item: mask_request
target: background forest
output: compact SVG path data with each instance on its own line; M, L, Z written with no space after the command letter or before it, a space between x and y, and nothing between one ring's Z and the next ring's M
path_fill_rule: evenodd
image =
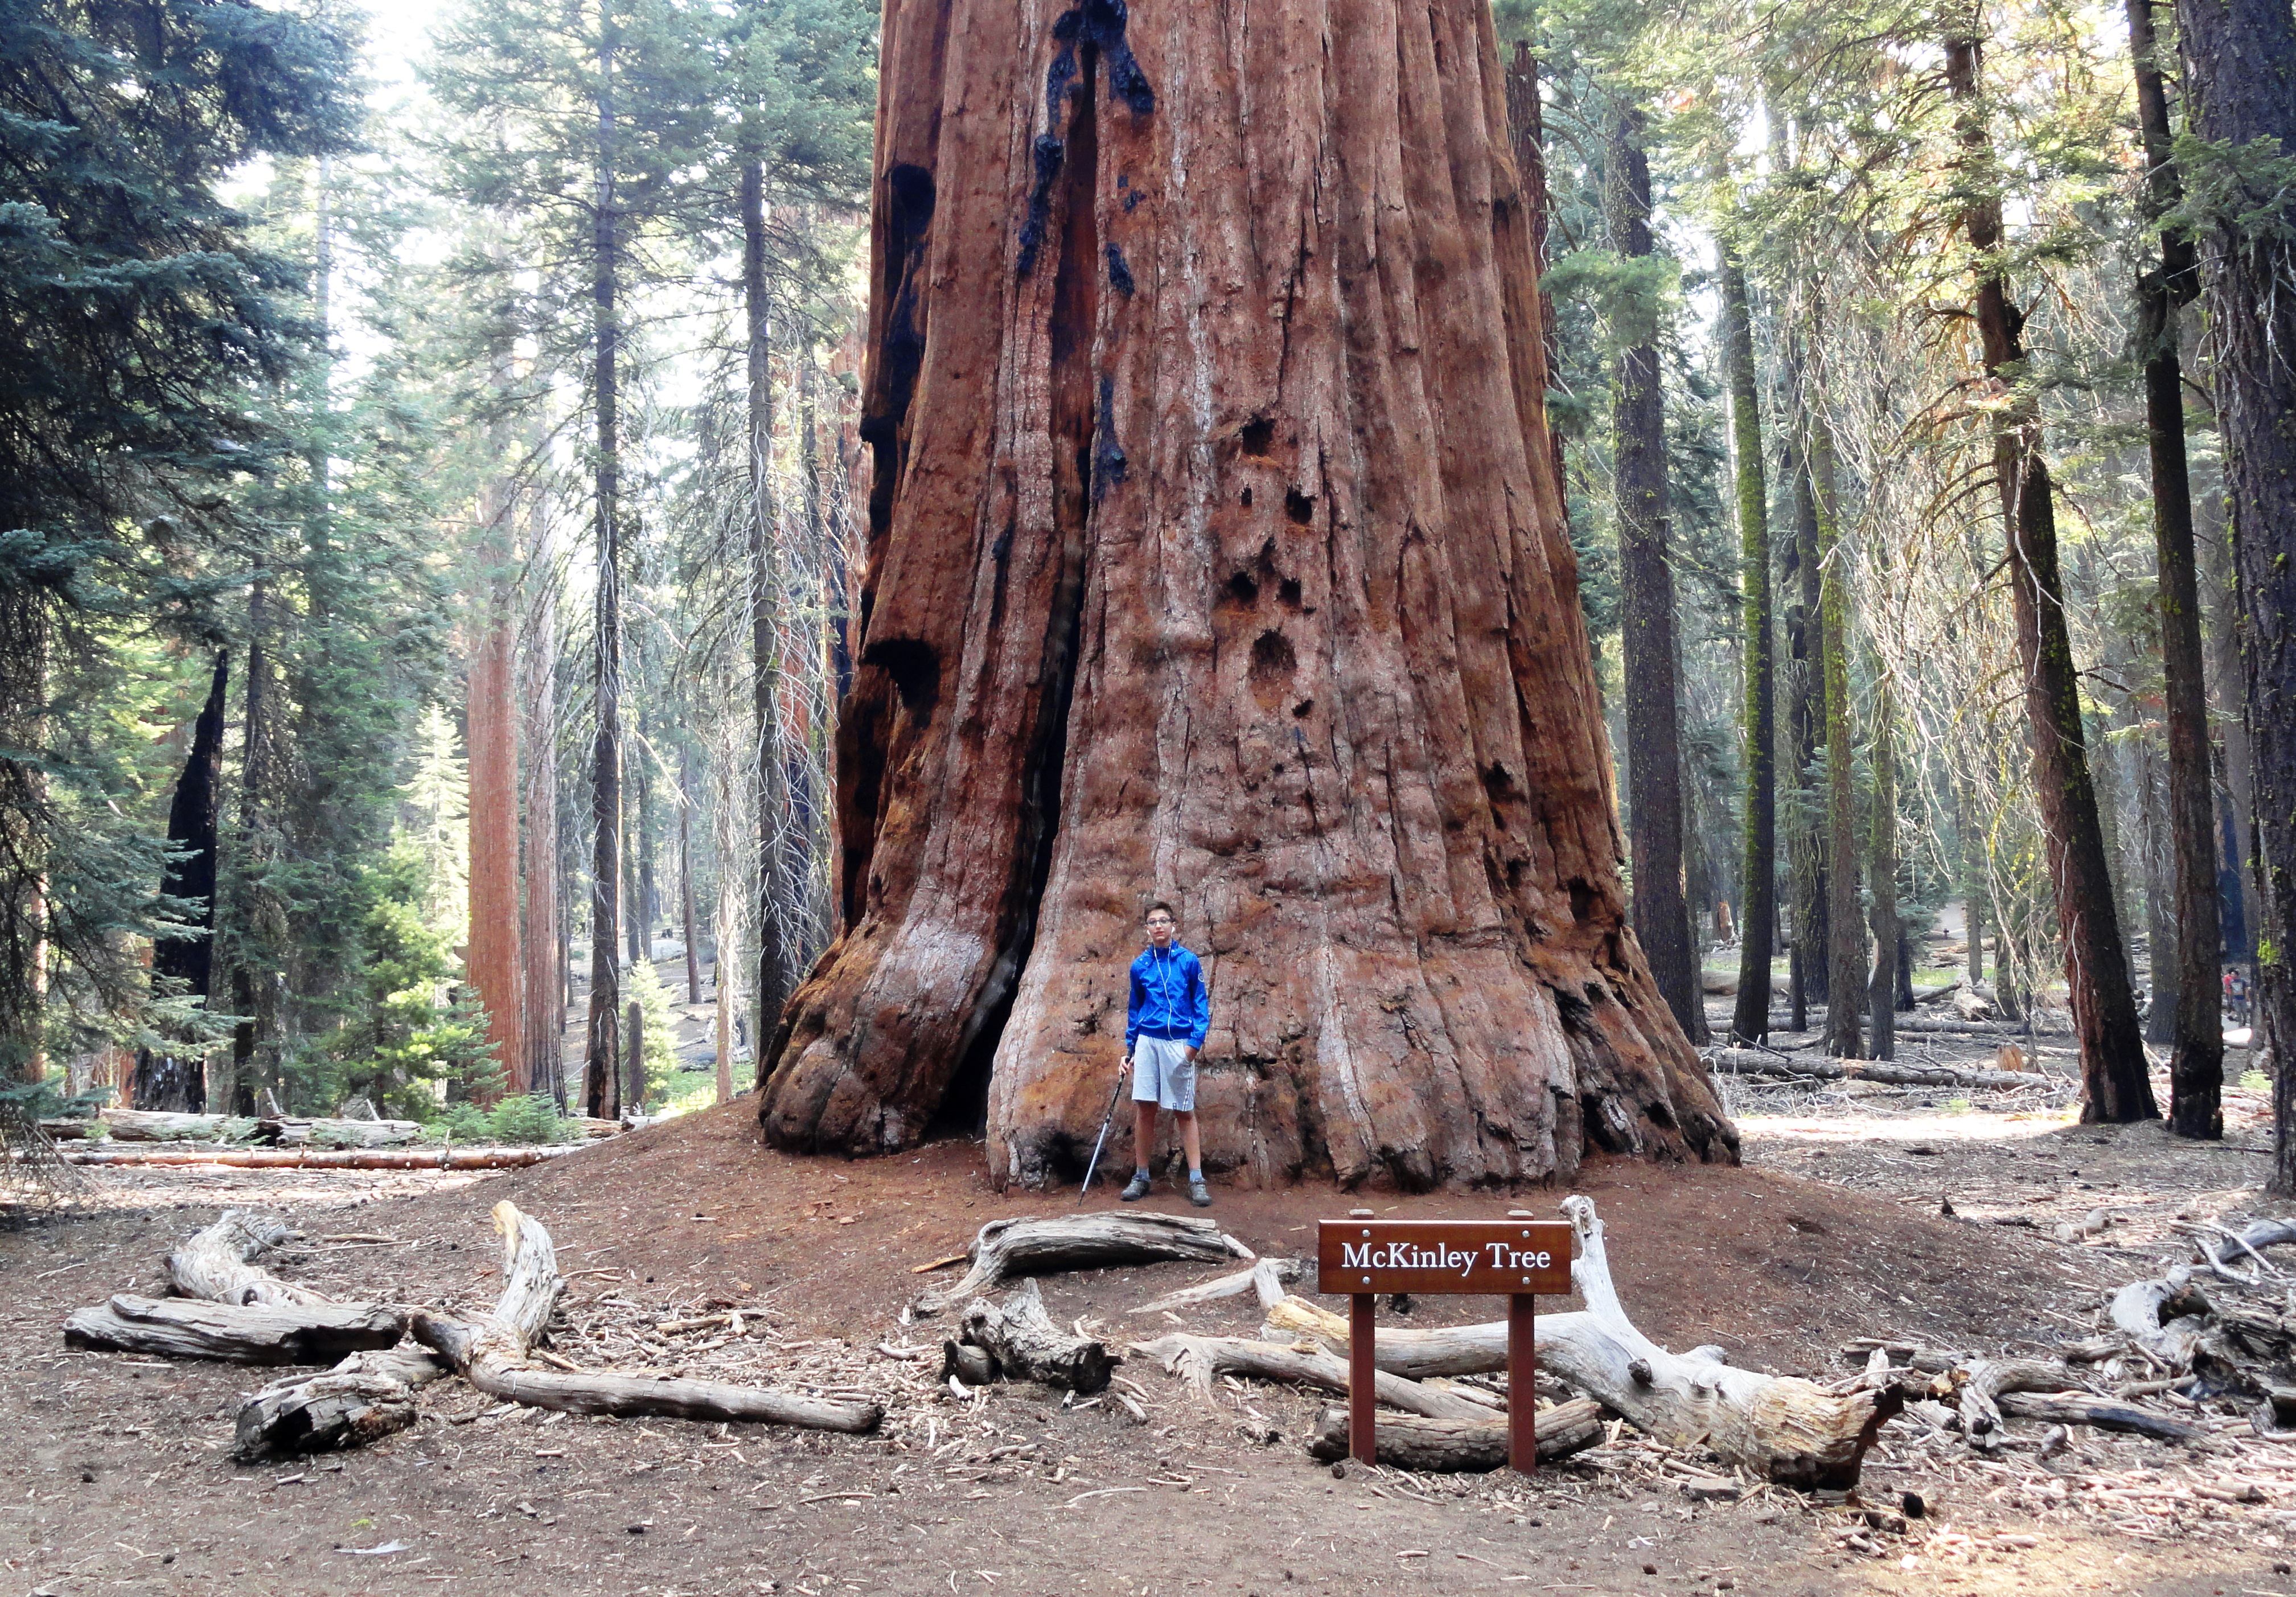
M474 1134L554 1135L560 1113L612 1118L746 1088L783 1001L837 929L831 790L869 485L860 391L877 16L857 0L501 0L440 5L419 38L378 37L334 0L265 9L223 0L6 0L0 13L0 1051L18 1118L113 1094L141 1108L331 1114L350 1102ZM2277 970L2250 823L2257 805L2220 426L2225 300L2201 299L2207 241L2233 233L2285 272L2294 157L2202 136L2169 10L2011 2L1981 8L1500 2L1496 26L1546 269L1554 427L1611 725L1639 933L1685 1029L1712 1042L1704 992L1739 993L1728 1031L1745 1043L1824 1011L1826 1053L1889 1055L1897 1012L1950 981L2010 1017L2069 1008L2082 1039L2085 1113L2111 1119L2152 1113L2142 1043L2176 1052L2174 1124L2202 1136L2214 1126L2219 991ZM672 1009L713 1000L714 1060L676 1057ZM1943 911L1961 944L1948 970L1918 952Z

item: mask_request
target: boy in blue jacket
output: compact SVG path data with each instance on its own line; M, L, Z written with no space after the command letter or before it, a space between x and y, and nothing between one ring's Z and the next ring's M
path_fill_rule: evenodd
M1197 1054L1205 1039L1209 1023L1209 996L1198 956L1173 942L1176 922L1171 905L1160 900L1150 907L1145 922L1149 946L1130 965L1125 1064L1133 1070L1136 1114L1136 1173L1120 1195L1125 1201L1137 1200L1150 1191L1149 1155L1153 1145L1159 1106L1172 1112L1188 1162L1188 1199L1198 1208L1212 1203L1201 1170L1199 1134L1194 1111Z

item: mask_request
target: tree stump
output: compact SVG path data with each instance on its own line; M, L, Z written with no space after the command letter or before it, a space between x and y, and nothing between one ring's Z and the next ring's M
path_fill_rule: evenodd
M1207 1164L1267 1184L1308 1174L1416 1189L1569 1177L1588 1146L1660 1160L1735 1159L1736 1141L1627 925L1605 734L1542 402L1546 382L1529 221L1488 6L1479 0L1273 10L1243 37L1219 6L890 0L884 12L862 436L873 451L857 670L838 739L839 935L764 1045L760 1121L776 1147L862 1154L916 1143L956 1082L986 1092L991 1178L1040 1186L1083 1168L1117 1069L1127 961L1146 903L1171 900L1214 993L1197 1102Z
M1114 1366L1122 1361L1100 1341L1062 1331L1046 1314L1036 1281L1028 1279L1001 1304L985 1298L973 1300L963 1317L964 1341L989 1354L1000 1372L1086 1396L1106 1389Z

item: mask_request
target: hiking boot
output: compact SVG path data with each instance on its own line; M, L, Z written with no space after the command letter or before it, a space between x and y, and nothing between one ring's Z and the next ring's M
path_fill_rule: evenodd
M1190 1180L1187 1183L1187 1195L1192 1204L1200 1208L1211 1207L1212 1200L1207 1183L1200 1175Z
M1149 1193L1152 1179L1146 1171L1136 1171L1130 1182L1120 1193L1121 1200L1128 1202L1137 1200Z

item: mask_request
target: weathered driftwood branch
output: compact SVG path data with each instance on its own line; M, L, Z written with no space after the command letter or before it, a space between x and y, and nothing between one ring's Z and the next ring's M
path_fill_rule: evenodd
M1434 1420L1414 1416L1381 1417L1374 1437L1379 1462L1413 1470L1488 1471L1508 1462L1508 1423L1505 1418L1461 1421ZM1588 1399L1577 1399L1541 1411L1538 1417L1537 1458L1544 1463L1557 1461L1596 1444L1603 1437L1602 1405ZM1350 1451L1349 1414L1346 1407L1331 1407L1320 1415L1308 1449L1317 1459L1330 1462L1348 1456Z
M106 1304L76 1311L63 1324L68 1347L266 1364L330 1364L356 1350L386 1348L398 1341L408 1325L406 1312L383 1306L292 1304L238 1306L181 1298L159 1299L119 1293Z
M541 1334L566 1283L556 1269L554 1246L543 1224L505 1200L495 1206L494 1219L504 1240L502 1292L493 1311L472 1321L418 1311L412 1326L415 1338L439 1353L473 1386L490 1396L521 1404L580 1413L675 1417L717 1421L758 1421L853 1432L873 1431L882 1418L882 1405L835 1401L719 1382L534 1370L527 1363L529 1349Z
M2079 1424L2139 1434L2172 1442L2187 1442L2202 1435L2202 1429L2155 1411L2079 1391L2004 1391L1998 1399L2001 1411L2005 1414L2068 1425Z
M985 1348L947 1339L942 1343L943 1359L940 1375L943 1380L954 1378L968 1387L985 1386L996 1380L998 1371L996 1361Z
M917 1299L914 1311L930 1314L993 1289L1011 1276L1061 1270L1090 1269L1171 1259L1214 1263L1234 1258L1253 1261L1257 1256L1209 1219L1151 1213L1095 1212L1072 1216L997 1220L982 1226L971 1249L972 1266L961 1280Z
M1188 1381L1203 1398L1211 1398L1215 1380L1224 1374L1308 1385L1343 1395L1349 1389L1347 1360L1320 1349L1231 1338L1197 1337L1176 1332L1151 1341L1134 1343L1129 1350L1155 1360L1161 1367ZM1382 1371L1374 1392L1380 1405L1431 1419L1478 1422L1489 1417L1486 1406Z
M1608 1268L1602 1224L1590 1200L1574 1195L1562 1206L1579 1240L1571 1279L1587 1310L1538 1317L1535 1341L1541 1370L1622 1415L1645 1434L1677 1445L1705 1445L1726 1461L1785 1485L1831 1487L1853 1486L1877 1428L1902 1402L1893 1387L1835 1393L1800 1378L1770 1376L1730 1366L1707 1347L1679 1356L1656 1345L1635 1327L1620 1305ZM1375 1355L1380 1367L1423 1375L1470 1373L1504 1369L1505 1325L1496 1323L1422 1332L1380 1331ZM1308 1331L1337 1348L1346 1347L1346 1322L1296 1298L1288 1298L1269 1313L1271 1324Z
M1174 1291L1127 1311L1134 1314L1154 1313L1244 1294L1248 1291L1264 1291L1263 1281L1277 1282L1275 1298L1282 1297L1282 1283L1306 1280L1314 1273L1308 1262L1292 1258L1262 1258L1250 1268ZM1266 1307L1268 1300L1263 1295L1262 1306Z
M1701 1053L1711 1069L1720 1073L1784 1079L1863 1080L1889 1085L2015 1090L2062 1079L2037 1072L2017 1072L1891 1061L1859 1061L1799 1053L1783 1057L1745 1049L1717 1048Z
M236 1416L233 1456L245 1462L298 1454L361 1446L413 1425L416 1417L414 1388L450 1372L433 1355L410 1347L351 1355L324 1373L292 1378L272 1383L247 1397Z
M975 1299L963 1315L963 1340L988 1353L1000 1372L1086 1396L1107 1388L1113 1367L1122 1361L1100 1341L1063 1331L1047 1314L1036 1281L1027 1279L1000 1304L986 1298Z
M234 1209L226 1211L213 1224L193 1234L169 1254L166 1267L172 1290L184 1297L226 1304L316 1305L333 1301L327 1295L283 1281L252 1262L299 1233L282 1216Z

